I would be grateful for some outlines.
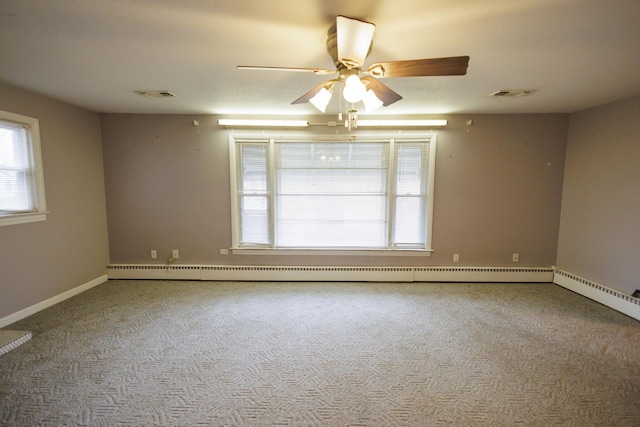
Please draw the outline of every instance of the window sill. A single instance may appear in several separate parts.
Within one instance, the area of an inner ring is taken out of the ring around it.
[[[26,213],[6,215],[0,215],[0,226],[14,225],[19,224],[44,221],[46,220],[46,216],[48,212],[32,212],[30,213]]]
[[[265,255],[310,256],[316,256],[320,255],[327,256],[400,256],[429,257],[434,250],[428,249],[398,249],[394,250],[388,249],[284,249],[262,248],[230,248],[231,253],[235,255]]]

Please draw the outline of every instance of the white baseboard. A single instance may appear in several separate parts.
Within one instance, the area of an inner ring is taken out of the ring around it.
[[[109,279],[137,279],[239,281],[359,281],[382,282],[541,282],[551,283],[553,277],[553,269],[545,267],[399,267],[290,266],[255,266],[183,265],[173,266],[146,264],[114,264],[107,267]]]
[[[53,297],[33,305],[3,318],[0,318],[0,329],[13,323],[54,305],[81,293],[100,284],[101,284],[108,280],[108,275],[103,275],[86,283],[69,290]]]
[[[640,321],[640,299],[632,297],[626,294],[559,269],[554,269],[553,283],[563,287],[618,311],[635,319]]]

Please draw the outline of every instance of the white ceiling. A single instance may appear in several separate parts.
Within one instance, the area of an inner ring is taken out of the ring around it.
[[[391,78],[382,81],[405,99],[378,111],[383,115],[447,113],[527,113],[572,112],[640,93],[640,0],[631,0],[156,0],[0,0],[0,80],[100,112],[153,113],[279,114],[304,115],[317,113],[311,104],[291,105],[292,101],[329,77],[303,73],[237,70],[236,65],[251,65],[334,68],[325,50],[326,32],[339,14],[376,23],[373,49],[365,66],[373,62],[464,55],[471,56],[467,76]],[[487,95],[502,89],[535,89],[535,94],[520,98],[491,98]],[[144,98],[133,92],[139,90],[172,90],[178,97],[167,99]],[[338,111],[337,96],[327,111]]]

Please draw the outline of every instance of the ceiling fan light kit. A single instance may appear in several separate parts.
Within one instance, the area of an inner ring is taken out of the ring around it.
[[[348,76],[345,80],[345,86],[343,92],[343,96],[346,101],[350,103],[355,103],[359,102],[363,99],[366,92],[366,88],[358,76],[354,74]]]
[[[332,91],[331,91],[325,87],[323,87],[308,101],[324,114],[332,96]]]
[[[337,16],[336,21],[337,52],[339,62],[345,65],[348,69],[359,68],[363,65],[365,60],[369,53],[375,29],[375,25],[368,22],[349,18],[342,16]]]
[[[309,102],[324,114],[332,97],[334,86],[338,84],[342,85],[342,96],[349,105],[345,125],[350,130],[357,127],[357,114],[356,103],[363,102],[366,112],[370,113],[383,106],[388,106],[402,99],[402,97],[377,79],[383,78],[400,77],[441,76],[466,75],[470,56],[465,56],[382,62],[373,64],[367,70],[363,69],[364,63],[371,50],[375,27],[373,23],[338,15],[335,24],[328,31],[326,48],[336,67],[335,71],[313,68],[300,68],[253,66],[238,66],[239,69],[281,71],[310,72],[316,74],[338,74],[337,78],[323,82],[291,103],[298,104]],[[361,78],[360,73],[366,75]]]
[[[375,94],[373,90],[369,89],[365,94],[362,100],[365,106],[365,110],[367,113],[371,113],[377,110],[383,106],[383,101],[378,98]]]

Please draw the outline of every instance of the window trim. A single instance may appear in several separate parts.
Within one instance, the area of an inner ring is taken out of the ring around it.
[[[33,159],[33,163],[36,198],[36,209],[30,212],[26,212],[3,214],[0,213],[0,226],[20,224],[34,222],[45,221],[47,213],[44,182],[39,125],[39,119],[6,111],[0,110],[0,120],[19,124],[28,128],[28,132],[31,144],[31,154]]]
[[[436,142],[436,133],[419,133],[403,132],[396,135],[385,133],[367,133],[366,141],[429,141],[429,152],[427,180],[427,193],[425,213],[427,220],[425,226],[426,237],[425,248],[395,248],[391,249],[379,248],[358,248],[354,249],[342,248],[280,248],[260,246],[239,246],[240,227],[238,215],[239,211],[237,195],[238,185],[238,175],[236,153],[236,143],[253,142],[268,143],[270,147],[267,161],[268,176],[273,188],[274,172],[273,174],[274,156],[273,144],[277,141],[304,141],[315,142],[319,141],[344,142],[352,142],[349,135],[313,135],[296,133],[286,134],[274,134],[270,135],[262,131],[256,132],[235,133],[229,132],[230,197],[232,238],[231,253],[235,255],[331,255],[342,256],[346,255],[357,256],[430,256],[433,251],[432,244],[434,190]],[[274,215],[274,205],[270,203],[270,216]],[[394,150],[390,150],[390,156],[394,156]],[[273,226],[269,233],[274,233]]]

